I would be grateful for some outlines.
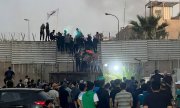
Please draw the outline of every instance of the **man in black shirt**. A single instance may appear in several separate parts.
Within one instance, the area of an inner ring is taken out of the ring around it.
[[[50,33],[50,37],[51,41],[55,40],[55,34],[54,36],[55,30],[54,30]]]
[[[67,90],[65,89],[67,85],[65,81],[63,84],[59,89],[59,94],[60,106],[63,108],[69,108],[69,101],[68,103],[69,94]]]
[[[165,82],[162,82],[161,85],[160,89],[160,93],[167,96],[169,100],[172,100],[173,98],[171,91],[169,90]]]
[[[93,39],[93,44],[94,52],[98,51],[97,50],[98,39],[95,37]]]
[[[159,70],[155,70],[155,76],[154,74],[151,78],[151,81],[155,81],[160,83],[161,82],[161,78],[163,78],[163,75],[159,74]]]
[[[41,40],[44,41],[45,32],[44,34],[45,25],[43,23],[40,28],[40,42]]]
[[[11,67],[8,67],[8,69],[5,73],[5,77],[4,82],[6,85],[6,82],[11,80],[12,82],[12,80],[15,75],[15,74],[11,69]]]
[[[121,80],[117,79],[114,81],[114,86],[115,86],[110,93],[110,101],[111,107],[114,107],[114,102],[116,94],[120,92],[121,91],[120,86]]]
[[[79,72],[81,68],[80,66],[81,62],[81,57],[80,52],[76,52],[74,57],[76,61],[76,72]]]
[[[153,81],[151,85],[152,89],[153,92],[148,95],[145,99],[144,106],[144,108],[172,108],[172,105],[170,99],[169,100],[167,96],[162,94],[161,92],[160,94],[160,83],[156,81]]]
[[[20,79],[19,82],[16,87],[19,88],[25,88],[25,86],[22,82],[22,79]]]
[[[96,92],[99,100],[97,107],[98,108],[110,108],[109,101],[109,97],[110,99],[108,91],[104,88],[105,80],[103,79],[101,80],[99,80],[99,85],[100,87],[98,91]]]
[[[56,38],[57,42],[56,40],[57,44],[58,51],[61,51],[61,46],[62,42],[61,41],[62,37],[62,33],[58,32],[58,34]]]
[[[47,21],[46,25],[45,30],[46,28],[46,37],[45,41],[49,41],[50,40],[50,36],[48,35],[50,35],[49,24]]]

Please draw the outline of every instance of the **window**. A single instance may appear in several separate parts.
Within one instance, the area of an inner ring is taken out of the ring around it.
[[[155,10],[155,14],[159,17],[161,17],[161,10]]]
[[[17,101],[21,100],[20,94],[16,92],[1,92],[0,95],[0,101],[3,102],[10,102]]]

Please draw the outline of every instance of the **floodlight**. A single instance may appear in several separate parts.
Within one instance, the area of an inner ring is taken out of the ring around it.
[[[109,64],[104,64],[105,67],[109,66],[107,65]]]
[[[120,70],[119,69],[119,66],[117,65],[116,65],[112,68],[116,71]]]

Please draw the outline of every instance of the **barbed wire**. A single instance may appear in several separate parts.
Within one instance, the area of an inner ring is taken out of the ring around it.
[[[29,41],[28,39],[28,37],[25,33],[21,32],[1,32],[0,35],[0,41]],[[32,36],[32,40],[29,40],[32,41],[36,41],[36,37],[37,37],[35,33],[31,33],[30,36],[31,38]]]

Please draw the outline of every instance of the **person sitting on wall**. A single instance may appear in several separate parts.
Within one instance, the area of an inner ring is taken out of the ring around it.
[[[55,39],[55,35],[54,37],[55,30],[54,30],[50,33],[50,37],[51,41],[54,41]]]

